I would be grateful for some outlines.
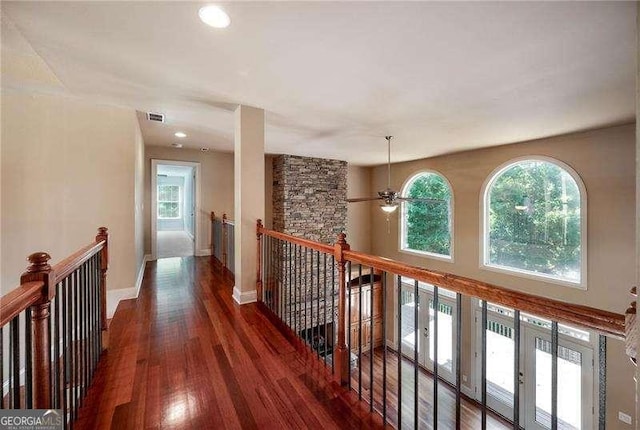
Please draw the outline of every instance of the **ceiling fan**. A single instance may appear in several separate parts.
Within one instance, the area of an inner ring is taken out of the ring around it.
[[[397,209],[399,202],[441,202],[441,200],[421,198],[401,197],[398,192],[391,189],[391,167],[390,156],[391,158],[390,147],[392,136],[384,136],[388,144],[388,181],[387,188],[382,191],[378,191],[378,197],[351,198],[346,201],[350,203],[380,200],[383,202],[380,206],[382,210],[388,214],[392,213]]]

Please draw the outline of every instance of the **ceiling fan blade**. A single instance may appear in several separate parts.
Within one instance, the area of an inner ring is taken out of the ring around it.
[[[368,201],[381,200],[381,197],[366,197],[362,198],[352,198],[345,200],[350,203],[355,202],[361,202]]]
[[[397,197],[396,200],[408,202],[414,202],[435,203],[445,203],[446,201],[447,200],[439,199],[418,198],[401,197]]]

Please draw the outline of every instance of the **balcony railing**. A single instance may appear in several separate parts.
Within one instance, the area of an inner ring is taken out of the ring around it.
[[[34,253],[28,257],[30,264],[20,281],[20,286],[2,297],[0,303],[0,379],[2,383],[1,409],[62,409],[64,428],[72,427],[92,379],[103,349],[103,332],[107,329],[106,308],[106,276],[108,264],[108,229],[101,227],[94,241],[52,267],[48,263],[50,256],[44,252]]]
[[[562,345],[559,339],[569,336],[597,336],[600,396],[606,388],[606,344],[608,338],[625,339],[625,315],[537,296],[459,276],[408,265],[404,263],[351,250],[343,233],[334,245],[323,244],[266,229],[258,220],[257,230],[259,261],[257,288],[259,305],[289,337],[296,340],[301,349],[320,358],[340,383],[356,391],[359,398],[369,403],[370,410],[381,414],[384,422],[396,427],[419,427],[440,428],[439,420],[483,429],[496,417],[511,428],[526,427],[520,413],[520,388],[524,364],[520,361],[524,327],[532,326],[546,333],[536,340],[535,349],[550,355],[550,389],[548,410],[538,408],[537,419],[551,429],[566,428],[567,424],[558,414],[559,391],[562,387],[558,369],[559,359],[564,363],[575,358],[576,352]],[[463,333],[474,333],[463,307],[478,314],[478,336],[479,398],[477,402],[463,394],[461,357],[463,349],[468,353],[470,346],[463,346]],[[505,390],[488,380],[488,336],[509,337],[513,344],[509,366],[514,369],[511,379],[505,384],[516,388]],[[502,398],[511,406],[509,416],[498,417],[488,402],[488,394]],[[595,428],[604,428],[606,402],[600,401],[591,425]],[[470,425],[462,406],[473,403],[478,411],[477,422]],[[417,346],[427,341],[431,366],[426,366]],[[445,340],[438,324],[447,324],[452,331]],[[452,400],[448,403],[438,396],[446,392]],[[451,352],[439,350],[443,345],[451,345]],[[427,311],[427,317],[418,314]]]
[[[226,214],[223,214],[221,218],[217,218],[214,212],[211,212],[211,229],[212,235],[211,239],[212,247],[212,255],[228,270],[233,274],[235,268],[234,257],[235,259],[234,248],[234,242],[235,226],[234,221],[228,219]]]

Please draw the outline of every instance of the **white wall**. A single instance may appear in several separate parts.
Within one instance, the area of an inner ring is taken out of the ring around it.
[[[137,268],[141,263],[140,231],[136,232],[136,222],[140,221],[136,208],[136,198],[139,194],[140,165],[136,163],[142,143],[134,110],[92,104],[67,97],[25,93],[3,90],[2,96],[1,153],[2,200],[1,225],[2,272],[0,289],[4,294],[18,285],[20,275],[26,267],[26,256],[36,251],[45,251],[51,254],[54,263],[94,240],[98,226],[108,226],[110,235],[110,266],[108,276],[109,290],[131,288],[135,285]]]

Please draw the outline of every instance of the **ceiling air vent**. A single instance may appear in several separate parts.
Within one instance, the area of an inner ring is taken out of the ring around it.
[[[147,119],[150,121],[154,121],[164,123],[164,114],[158,113],[147,112]]]

